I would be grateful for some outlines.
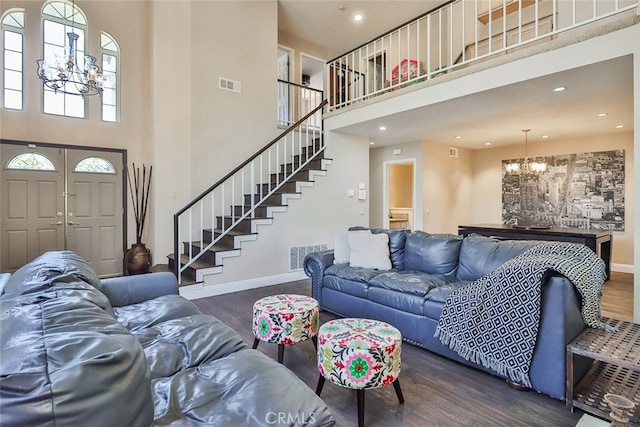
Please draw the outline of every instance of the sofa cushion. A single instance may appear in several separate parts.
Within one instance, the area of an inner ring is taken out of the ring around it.
[[[71,282],[71,276],[65,276],[62,282],[50,282],[36,293],[11,298],[6,295],[0,299],[0,328],[2,361],[0,368],[2,383],[0,390],[0,408],[3,424],[12,425],[86,425],[89,419],[92,426],[150,426],[153,420],[153,406],[147,362],[139,342],[109,313],[101,307],[108,299],[94,287],[83,282]],[[46,278],[47,274],[42,273],[38,276]]]
[[[165,321],[148,328],[138,330],[134,333],[143,347],[149,366],[152,379],[170,376],[180,371],[197,366],[208,361],[221,358],[247,347],[238,334],[232,329],[214,317],[200,314]]]
[[[348,229],[351,230],[369,230],[374,234],[384,233],[388,235],[389,239],[389,246],[390,258],[392,263],[392,267],[398,269],[404,269],[404,248],[406,239],[407,231],[403,230],[395,230],[376,228],[369,229],[364,227],[355,226]]]
[[[99,290],[101,289],[101,283],[95,272],[85,260],[72,251],[50,251],[39,256],[13,273],[6,283],[4,291],[7,296],[26,295],[49,289],[55,285],[59,287],[62,282],[76,282],[81,280]]]
[[[463,239],[460,251],[458,271],[457,272],[457,279],[465,281],[470,281],[475,280],[493,271],[509,260],[519,255],[540,242],[528,240],[499,240],[476,234],[471,234]]]
[[[392,271],[379,274],[370,280],[370,286],[374,287],[383,288],[399,292],[416,295],[424,297],[433,289],[439,286],[447,283],[452,280],[441,274],[430,274],[419,271],[411,270],[402,270],[398,271]]]
[[[325,270],[325,276],[335,276],[339,278],[349,280],[367,283],[374,277],[381,273],[380,271],[372,269],[367,269],[355,267],[349,265],[343,264],[338,265],[334,265],[329,267]]]
[[[390,270],[392,266],[389,256],[389,242],[388,235],[384,233],[375,234],[351,231],[348,235],[348,238],[351,251],[349,264],[354,267],[366,268],[380,270]]]
[[[329,426],[334,424],[333,417],[320,397],[316,396],[295,374],[259,351],[244,349],[219,359],[211,360],[196,367],[184,370],[170,377],[159,378],[151,382],[155,406],[154,426],[247,426],[296,425],[313,427]],[[287,417],[284,422],[281,417]]]
[[[404,268],[407,270],[418,270],[426,273],[437,274],[454,275],[457,267],[460,248],[462,241],[462,237],[451,234],[429,234],[422,231],[415,231],[406,236],[404,260]]]

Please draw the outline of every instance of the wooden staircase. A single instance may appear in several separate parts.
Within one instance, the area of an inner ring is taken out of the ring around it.
[[[292,156],[291,162],[279,166],[279,172],[270,174],[269,182],[263,182],[256,184],[255,194],[244,194],[242,204],[230,206],[227,214],[215,216],[215,228],[206,228],[202,230],[202,241],[181,242],[183,252],[180,256],[180,266],[184,267],[189,261],[188,253],[198,253],[217,239],[219,240],[186,268],[181,275],[181,285],[186,285],[203,282],[206,275],[222,273],[224,258],[240,256],[242,243],[258,239],[258,226],[273,224],[274,212],[287,212],[288,200],[300,198],[304,187],[312,187],[316,176],[326,175],[326,168],[332,160],[324,157],[324,147],[320,137],[311,146],[303,147],[300,154]],[[253,208],[253,215],[242,219],[229,231],[229,225],[250,211],[252,200],[259,200],[262,195],[279,185],[278,189]],[[169,269],[176,272],[176,258],[174,253],[168,255]],[[306,151],[313,152],[315,157],[309,161]],[[300,170],[291,175],[298,167]]]

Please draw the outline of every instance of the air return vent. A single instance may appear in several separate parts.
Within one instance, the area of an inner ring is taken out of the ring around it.
[[[222,89],[231,91],[239,93],[241,92],[241,83],[238,81],[236,81],[222,77],[220,77],[219,80],[219,88]]]
[[[310,253],[325,250],[329,247],[327,243],[323,243],[319,244],[302,246],[294,246],[290,247],[290,271],[301,270],[303,266],[305,256]]]

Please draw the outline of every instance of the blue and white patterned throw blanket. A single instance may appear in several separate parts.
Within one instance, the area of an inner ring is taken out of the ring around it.
[[[505,263],[491,273],[452,292],[446,301],[435,334],[443,344],[448,346],[463,358],[491,369],[517,383],[530,387],[529,370],[539,326],[542,285],[542,277],[549,270],[556,271],[569,279],[582,296],[582,317],[587,326],[608,330],[615,330],[601,321],[600,304],[606,273],[604,262],[591,250],[584,245],[562,242],[550,242],[537,245]]]

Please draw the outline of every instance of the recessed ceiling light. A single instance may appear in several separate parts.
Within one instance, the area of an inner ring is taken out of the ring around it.
[[[598,113],[597,116],[600,117],[604,117],[608,115],[608,113],[604,112],[600,112],[602,113]]]
[[[456,138],[454,139],[462,139],[462,136],[458,135],[454,137]]]
[[[566,87],[564,86],[558,86],[553,89],[554,92],[560,92],[566,90]]]
[[[370,141],[369,145],[370,144],[371,145],[375,145],[375,142],[374,141]]]
[[[624,125],[617,125],[616,128],[619,129],[624,128]]]
[[[542,135],[542,138],[545,139],[549,138],[549,135]]]
[[[485,146],[489,146],[493,143],[489,142],[485,142],[484,144]]]
[[[358,13],[353,16],[353,20],[357,22],[358,22],[362,21],[363,17],[363,15]]]
[[[386,129],[386,127],[384,126],[380,126],[379,129],[381,131],[385,131]]]

